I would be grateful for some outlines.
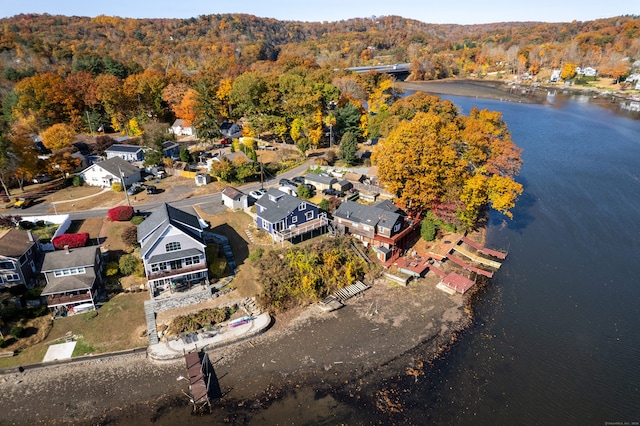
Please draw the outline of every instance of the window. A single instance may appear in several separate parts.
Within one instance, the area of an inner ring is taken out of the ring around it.
[[[314,213],[313,211],[309,211],[305,213],[305,216],[306,220],[312,220],[314,217]]]
[[[303,202],[301,204],[300,202],[299,209],[300,211],[301,209],[301,211],[306,209],[306,204],[307,203]]]
[[[394,225],[393,230],[394,232],[398,232],[399,231],[401,227],[401,223],[399,222]]]
[[[6,274],[5,277],[7,281],[16,281],[20,280],[20,278],[18,274]]]
[[[298,220],[297,216],[293,216],[291,219],[291,222],[295,224],[295,222],[296,224]]]
[[[180,242],[170,242],[165,245],[166,252],[176,251],[181,249],[181,245]]]
[[[193,257],[189,257],[184,259],[185,261],[185,265],[190,266],[188,265],[196,264],[200,263],[200,258],[199,256],[195,256]]]
[[[167,269],[167,264],[165,263],[159,263],[157,264],[152,264],[151,267],[151,271],[154,272],[163,271]]]
[[[25,265],[24,264],[27,260],[26,254],[22,254],[24,255],[20,256],[19,261],[21,265]]]
[[[4,269],[15,270],[15,265],[13,262],[9,261],[0,261],[0,269]]]
[[[59,270],[54,271],[54,276],[57,277],[75,275],[82,274],[86,273],[85,267],[80,267],[76,268],[70,268]]]

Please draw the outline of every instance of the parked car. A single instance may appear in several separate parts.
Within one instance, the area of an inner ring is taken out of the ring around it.
[[[289,179],[283,178],[284,179],[280,179],[279,184],[281,186],[288,186],[297,187],[298,185],[298,184]]]
[[[259,190],[252,191],[248,194],[252,197],[257,200],[259,199],[266,194],[266,190],[262,189],[257,189]]]
[[[305,180],[305,178],[301,176],[297,176],[291,179],[291,180],[296,183],[300,184],[304,184]]]
[[[127,189],[127,195],[134,195],[142,191],[142,187],[138,185],[133,185]]]
[[[49,175],[45,174],[37,174],[32,180],[32,182],[36,184],[41,183],[47,182],[51,180],[51,178]]]
[[[157,192],[157,187],[153,185],[147,185],[146,188],[146,193],[149,194],[156,194]]]
[[[327,188],[329,189],[324,189],[322,192],[323,195],[333,196],[340,197],[344,197],[345,195],[345,193],[341,191],[331,188]]]

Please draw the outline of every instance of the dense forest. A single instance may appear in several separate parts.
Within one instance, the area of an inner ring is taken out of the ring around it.
[[[577,67],[596,67],[599,76],[618,80],[640,69],[640,17],[624,16],[585,22],[557,23],[522,22],[475,25],[435,25],[395,16],[366,18],[323,23],[284,21],[239,14],[209,15],[188,19],[131,19],[103,16],[93,18],[24,14],[0,20],[0,180],[5,189],[7,180],[27,181],[45,167],[72,171],[71,157],[74,135],[110,128],[123,134],[142,137],[140,142],[158,150],[157,161],[162,159],[160,144],[167,136],[167,124],[178,118],[195,128],[198,139],[211,140],[220,137],[219,125],[227,120],[242,120],[244,135],[272,138],[297,145],[302,152],[325,143],[353,142],[389,136],[407,111],[393,112],[392,106],[400,97],[389,75],[376,73],[359,74],[348,72],[347,67],[367,65],[410,63],[409,81],[457,77],[476,77],[511,78],[526,75],[534,79],[548,79],[552,69],[562,69],[562,79],[574,78]],[[55,159],[44,164],[37,159],[32,138],[36,133]],[[483,129],[493,118],[475,116],[473,125]],[[478,198],[460,185],[458,193]],[[506,212],[511,202],[501,201]],[[484,188],[491,182],[475,182]]]

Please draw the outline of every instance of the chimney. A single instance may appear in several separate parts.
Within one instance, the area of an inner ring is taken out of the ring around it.
[[[64,249],[66,254],[69,254],[70,253],[69,249],[69,245],[64,245]]]
[[[34,240],[32,232],[29,229],[27,232],[28,239],[30,242],[34,242]]]

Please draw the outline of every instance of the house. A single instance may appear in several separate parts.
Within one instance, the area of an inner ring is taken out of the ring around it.
[[[309,202],[285,193],[277,189],[269,189],[266,194],[256,201],[256,223],[258,228],[266,231],[277,241],[282,241],[298,236],[302,236],[317,229],[324,230],[328,223],[326,217],[320,213],[318,206]]]
[[[86,183],[91,186],[99,186],[105,188],[109,188],[116,182],[124,183],[127,187],[133,183],[141,181],[141,170],[137,167],[117,156],[104,161],[93,164],[81,172],[79,174]]]
[[[29,288],[33,287],[38,272],[37,267],[38,245],[34,240],[33,236],[30,231],[25,231],[13,228],[0,231],[0,288],[14,286],[22,284]]]
[[[174,134],[178,136],[195,136],[196,132],[194,127],[186,124],[184,120],[180,119],[176,119],[169,130]]]
[[[103,266],[101,253],[98,246],[91,246],[60,250],[45,253],[41,271],[44,275],[47,283],[41,294],[46,297],[48,307],[64,314],[70,314],[95,309],[98,290],[102,283],[102,276]]]
[[[402,251],[417,239],[419,231],[419,221],[405,217],[404,213],[388,199],[370,206],[347,200],[340,204],[333,215],[333,226],[339,231],[353,236],[361,241],[366,246],[370,246],[376,251],[378,259],[384,262],[400,255]]]
[[[234,210],[241,209],[248,207],[248,196],[239,190],[231,186],[227,186],[222,192],[222,203],[229,208]]]
[[[138,161],[142,161],[144,158],[143,148],[139,146],[133,145],[119,144],[115,144],[105,150],[106,158],[108,159],[116,157],[119,157],[126,161],[133,162]]]
[[[141,246],[140,252],[152,298],[167,290],[172,290],[178,286],[202,283],[208,284],[208,266],[206,256],[206,244],[204,240],[202,225],[196,216],[175,208],[165,203],[158,208],[143,222],[138,227],[138,241]]]
[[[311,184],[315,186],[317,191],[319,192],[325,189],[329,189],[333,187],[338,181],[336,178],[328,175],[322,174],[309,173],[304,175],[305,183]]]
[[[238,123],[225,122],[220,125],[220,131],[223,136],[224,137],[233,139],[242,136],[242,128]]]
[[[582,68],[578,67],[576,70],[576,74],[579,75],[583,75],[587,77],[594,77],[597,75],[597,71],[595,68],[589,67]]]
[[[180,152],[180,145],[172,141],[166,141],[162,143],[163,157],[168,158],[179,158]]]

